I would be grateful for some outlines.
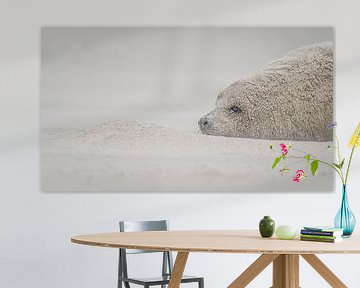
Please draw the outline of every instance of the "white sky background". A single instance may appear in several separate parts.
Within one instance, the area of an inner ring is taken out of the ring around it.
[[[233,82],[260,69],[269,62],[281,56],[288,51],[300,46],[333,39],[333,29],[321,27],[315,28],[278,28],[140,28],[43,28],[41,38],[42,53],[41,86],[42,128],[84,127],[100,121],[111,119],[142,122],[189,130],[196,130],[198,119],[213,108],[218,92]]]

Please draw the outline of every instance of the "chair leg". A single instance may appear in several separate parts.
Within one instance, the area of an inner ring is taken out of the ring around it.
[[[168,253],[170,252],[163,252],[163,256],[162,271],[162,275],[163,277],[168,275],[167,271],[168,269]],[[166,288],[166,284],[162,284],[161,287],[162,288]]]
[[[198,287],[200,288],[204,288],[204,279],[200,279],[198,283]]]
[[[122,270],[122,254],[120,249],[119,250],[118,268],[118,282],[117,288],[122,288],[122,282],[119,278],[119,277],[123,275]]]

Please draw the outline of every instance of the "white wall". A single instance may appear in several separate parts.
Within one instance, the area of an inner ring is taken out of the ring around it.
[[[339,125],[339,135],[344,146],[359,119],[360,63],[360,46],[358,13],[360,6],[358,1],[276,1],[249,0],[245,1],[170,1],[166,0],[92,1],[39,1],[2,0],[0,14],[0,98],[0,127],[2,134],[0,144],[0,287],[88,287],[116,287],[116,250],[93,248],[71,244],[70,237],[75,234],[117,230],[118,219],[170,219],[173,229],[255,228],[259,219],[266,214],[272,215],[278,223],[288,223],[299,226],[305,223],[331,223],[340,202],[339,186],[336,194],[320,195],[211,194],[205,195],[193,194],[44,194],[39,189],[39,151],[38,142],[39,122],[39,46],[40,26],[45,25],[307,25],[334,25],[336,29],[337,57],[336,112]],[[207,287],[212,288],[225,287],[257,256],[192,254],[186,272],[205,276]],[[356,273],[360,255],[321,256],[350,287],[360,287],[360,279]],[[360,216],[360,151],[358,151],[349,185],[350,199],[355,214]],[[303,287],[328,287],[324,282],[302,261],[301,279]],[[248,287],[268,287],[270,283],[270,269]],[[135,262],[140,270],[146,271],[145,263]]]

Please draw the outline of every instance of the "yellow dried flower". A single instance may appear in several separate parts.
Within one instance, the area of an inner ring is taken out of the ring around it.
[[[352,146],[360,147],[360,121],[356,129],[352,135],[349,143],[349,146],[354,147]]]

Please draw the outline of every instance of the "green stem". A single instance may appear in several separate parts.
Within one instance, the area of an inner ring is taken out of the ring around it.
[[[354,145],[351,152],[348,165],[347,168],[345,179],[345,183],[344,183],[346,186],[348,179],[349,171],[352,160],[353,154],[356,146]]]
[[[360,136],[360,131],[356,137],[354,145],[351,152],[347,168],[347,170],[344,184],[346,185],[348,180],[349,171],[352,160],[353,155],[356,145],[357,142]]]
[[[340,165],[342,161],[340,153],[339,142],[337,135],[336,134],[337,148],[336,147],[338,154],[338,164]],[[343,182],[344,177],[342,169],[342,166],[339,170],[341,174],[341,178],[344,185],[344,180]]]
[[[338,156],[338,164],[340,164],[342,160],[341,158],[339,146],[339,141],[337,135],[334,137],[336,137],[337,147],[336,147],[338,154],[337,152]]]
[[[311,157],[316,158],[315,156],[307,152],[300,150],[296,149],[292,149],[292,151],[298,152],[306,155],[310,155]]]
[[[314,158],[310,158],[310,160],[314,160],[318,160],[321,163],[326,165],[330,167],[336,171],[340,177],[341,180],[344,185],[345,183],[345,182],[342,175],[341,174],[338,168],[335,166],[331,164],[321,160],[315,158],[315,159]],[[287,158],[294,158],[306,160],[302,157],[292,156],[287,156]]]
[[[300,159],[300,160],[292,162],[288,165],[287,164],[285,168],[292,167],[298,163],[304,162],[302,161],[305,159]]]

